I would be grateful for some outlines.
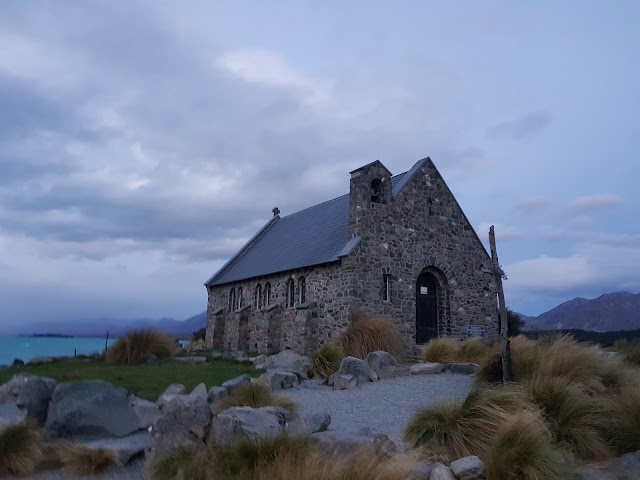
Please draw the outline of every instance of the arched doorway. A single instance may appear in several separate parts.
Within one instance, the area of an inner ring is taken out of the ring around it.
[[[418,278],[416,284],[416,344],[426,344],[429,340],[438,337],[438,312],[439,284],[437,279],[433,273],[429,272],[422,272]]]

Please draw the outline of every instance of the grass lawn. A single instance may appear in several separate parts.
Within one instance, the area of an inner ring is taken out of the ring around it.
[[[14,374],[27,374],[54,378],[60,381],[77,381],[93,379],[101,379],[125,388],[138,396],[155,402],[160,394],[172,383],[184,384],[189,392],[199,383],[204,383],[209,388],[215,385],[220,385],[227,380],[246,373],[257,377],[261,372],[255,370],[253,366],[234,362],[219,360],[208,363],[194,363],[174,360],[170,359],[130,366],[117,366],[111,365],[102,360],[94,360],[70,359],[48,364],[0,370],[0,384],[7,382]]]

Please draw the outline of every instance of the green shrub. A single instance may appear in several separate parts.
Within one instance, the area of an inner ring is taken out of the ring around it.
[[[142,363],[146,357],[153,355],[159,358],[166,358],[174,355],[177,347],[177,343],[163,332],[156,330],[136,330],[130,332],[125,336],[118,339],[107,351],[106,357],[109,363],[120,365],[129,365]]]
[[[423,350],[422,357],[424,361],[428,362],[447,363],[456,361],[459,355],[460,343],[456,340],[444,337],[431,340],[426,345]]]
[[[406,358],[407,348],[404,340],[393,323],[385,319],[365,317],[355,320],[352,324],[340,338],[341,347],[345,355],[365,359],[368,354],[374,351],[385,351],[391,354],[400,362]]]
[[[26,422],[20,424],[8,426],[0,430],[0,476],[9,475],[19,475],[17,476],[29,475],[35,472],[40,464],[45,458],[44,456],[40,433],[37,427],[32,422]]]
[[[502,423],[496,431],[486,455],[482,457],[485,463],[487,480],[560,480],[573,478],[572,473],[554,449],[550,435],[539,415],[535,412],[526,410],[518,414],[511,415]]]
[[[296,404],[289,399],[273,393],[270,388],[260,383],[254,382],[238,388],[229,396],[216,403],[216,411],[220,412],[226,409],[233,407],[245,406],[254,408],[258,408],[266,406],[275,406],[283,408],[293,412],[297,410]]]
[[[540,376],[531,380],[524,385],[524,392],[531,401],[540,408],[544,419],[555,441],[562,446],[566,447],[578,456],[585,458],[597,459],[606,457],[610,454],[610,450],[602,436],[602,428],[606,421],[601,403],[594,397],[586,393],[580,386],[563,377],[544,377]]]
[[[311,371],[314,377],[327,379],[339,369],[341,362],[344,357],[344,354],[340,348],[336,346],[325,344],[316,352],[312,355]]]

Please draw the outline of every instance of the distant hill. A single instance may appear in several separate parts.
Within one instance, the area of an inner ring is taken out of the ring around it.
[[[50,322],[29,326],[27,331],[16,332],[24,335],[37,334],[44,332],[50,332],[60,335],[68,335],[80,337],[94,337],[103,338],[109,332],[110,337],[118,337],[133,329],[152,328],[161,330],[172,336],[182,338],[191,338],[193,333],[206,325],[206,311],[181,321],[169,318],[153,319],[139,319],[121,320],[104,318],[79,322]]]
[[[579,297],[563,303],[543,314],[526,320],[528,329],[543,330],[574,329],[599,332],[610,331],[632,330],[640,328],[640,294],[635,294],[628,292],[614,292],[601,295],[594,299],[587,299]]]

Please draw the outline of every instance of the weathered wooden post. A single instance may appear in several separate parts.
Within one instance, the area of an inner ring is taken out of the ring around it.
[[[495,276],[497,291],[500,313],[499,311],[500,321],[500,339],[502,356],[503,383],[512,382],[512,371],[510,347],[508,335],[508,322],[502,280],[506,277],[504,271],[500,268],[498,257],[495,238],[494,226],[492,225],[489,232],[489,237],[494,276]]]
[[[106,352],[108,348],[109,332],[110,331],[107,331],[105,341],[105,346],[104,351],[106,354]]]

